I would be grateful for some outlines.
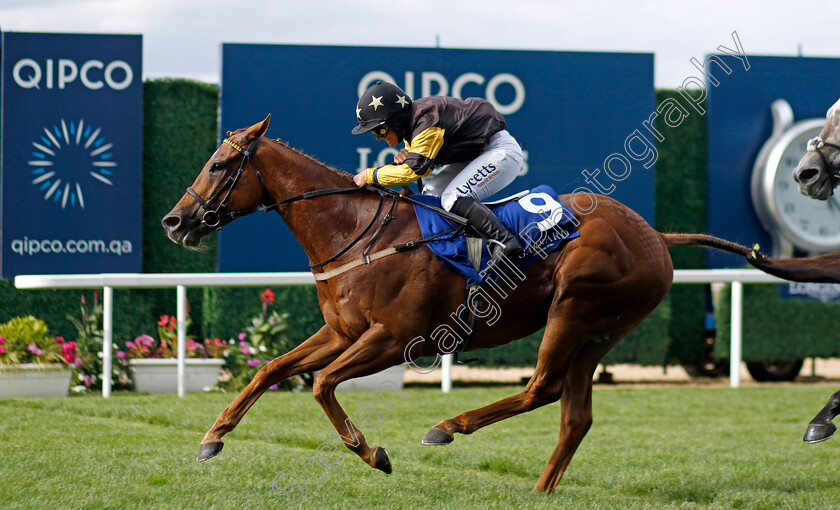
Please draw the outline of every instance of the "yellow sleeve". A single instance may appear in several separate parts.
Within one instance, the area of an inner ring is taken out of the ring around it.
[[[431,127],[424,130],[412,139],[410,143],[406,141],[406,149],[408,153],[405,163],[399,165],[393,164],[383,166],[377,169],[373,168],[366,169],[366,179],[368,184],[377,183],[387,186],[404,186],[422,177],[428,176],[434,168],[434,159],[444,144],[444,134],[445,130],[439,127]]]
[[[397,165],[392,164],[376,168],[368,168],[366,171],[366,180],[368,184],[377,183],[386,186],[403,186],[415,181],[421,177],[424,177],[431,173],[432,168],[429,168],[426,175],[419,175],[411,168],[406,164]]]
[[[409,153],[408,161],[413,154],[417,159],[424,160],[433,161],[443,145],[445,130],[439,127],[430,127],[413,137],[410,144],[406,142],[406,147]],[[420,168],[410,165],[417,170]]]

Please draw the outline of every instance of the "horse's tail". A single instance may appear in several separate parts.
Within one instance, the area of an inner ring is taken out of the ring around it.
[[[824,283],[840,283],[840,251],[833,252],[818,256],[806,258],[800,258],[780,259],[767,257],[758,251],[758,246],[751,248],[705,234],[673,234],[660,233],[668,248],[700,245],[714,248],[744,256],[746,261],[753,266],[767,273],[790,281]]]

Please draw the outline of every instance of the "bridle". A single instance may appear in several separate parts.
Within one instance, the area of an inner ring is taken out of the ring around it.
[[[373,226],[381,213],[386,196],[393,198],[390,207],[377,228],[365,244],[360,258],[329,271],[315,274],[316,281],[322,281],[334,277],[362,264],[368,264],[375,260],[441,239],[458,235],[463,229],[467,222],[464,218],[443,209],[413,199],[400,193],[377,184],[362,187],[321,189],[307,192],[270,205],[262,203],[254,208],[234,211],[221,211],[227,208],[227,204],[248,163],[254,156],[261,139],[255,138],[246,149],[227,138],[222,141],[242,153],[243,157],[236,172],[229,177],[221,188],[206,201],[190,186],[186,190],[205,211],[202,217],[201,223],[211,229],[220,229],[220,224],[223,219],[231,219],[262,211],[268,212],[275,209],[279,206],[301,200],[306,200],[326,195],[351,193],[366,190],[378,191],[379,197],[379,205],[369,224],[357,237],[335,255],[324,261],[310,265],[311,270],[320,268],[336,260],[347,252],[363,238]],[[456,225],[453,229],[436,234],[423,239],[402,243],[374,253],[369,253],[377,237],[386,225],[394,218],[392,214],[398,198],[435,211]],[[263,189],[264,196],[268,189],[258,168],[251,161],[251,166],[254,170]],[[226,192],[223,198],[218,198]],[[217,201],[217,207],[212,208]]]
[[[248,162],[253,158],[261,140],[257,138],[244,148],[227,138],[223,141],[244,155],[235,173],[228,177],[223,186],[206,201],[190,186],[186,190],[205,211],[200,222],[211,229],[220,229],[220,224],[223,219],[232,219],[261,211],[268,212],[275,209],[279,206],[301,200],[306,200],[326,195],[358,192],[367,189],[363,187],[343,188],[333,188],[310,191],[281,201],[270,205],[260,204],[254,208],[234,211],[219,212],[225,209],[233,191],[238,183]],[[380,189],[379,194],[380,201],[376,212],[368,225],[354,240],[332,257],[322,262],[315,264],[310,264],[310,268],[316,269],[336,260],[360,241],[371,228],[382,211],[385,195]],[[393,219],[392,213],[395,206],[397,197],[393,195],[390,209],[366,245],[363,251],[367,251],[384,226]],[[251,166],[254,170],[264,191],[268,191],[262,175],[257,167],[251,161]],[[218,205],[213,210],[213,205],[218,201]],[[226,192],[224,196],[220,201],[219,197]]]
[[[254,156],[260,142],[259,138],[252,140],[246,149],[227,138],[223,141],[244,155],[236,172],[230,176],[221,188],[207,200],[205,200],[190,186],[186,190],[205,211],[201,223],[212,229],[220,229],[219,225],[222,220],[228,218],[233,219],[260,211],[268,212],[275,209],[279,206],[300,200],[309,199],[324,195],[356,192],[366,188],[332,188],[307,192],[267,206],[263,203],[253,208],[234,211],[220,212],[222,209],[226,209],[228,200],[239,181],[247,164]],[[251,161],[251,166],[255,171],[264,192],[268,190],[260,170]],[[214,203],[219,200],[219,196],[226,191],[228,191],[215,209],[212,208]]]
[[[186,188],[187,193],[191,195],[205,211],[200,222],[211,229],[218,229],[222,218],[233,218],[254,212],[267,209],[263,204],[251,210],[241,211],[232,211],[225,213],[220,213],[221,209],[226,209],[228,201],[240,179],[247,163],[257,150],[260,141],[258,137],[249,143],[248,148],[243,148],[226,137],[223,141],[244,155],[236,172],[230,176],[221,188],[206,201],[191,187]],[[267,189],[259,169],[252,164],[256,174],[264,190]],[[227,192],[214,210],[213,205],[226,190]]]
[[[840,151],[840,145],[829,143],[824,141],[818,137],[816,137],[808,141],[807,146],[807,151],[815,151],[820,157],[825,167],[827,172],[834,181],[840,179],[840,169],[836,169],[829,163],[828,159],[821,150],[824,147],[828,147],[838,151]]]

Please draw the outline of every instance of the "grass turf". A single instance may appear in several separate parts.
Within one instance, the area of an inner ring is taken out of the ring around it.
[[[382,404],[366,420],[369,425],[381,418],[379,425],[364,431],[369,443],[383,445],[390,453],[395,472],[389,476],[369,467],[344,448],[319,406],[308,393],[273,393],[263,396],[226,440],[221,455],[202,464],[194,461],[201,436],[234,395],[214,393],[179,397],[117,394],[107,401],[95,396],[0,401],[0,508],[177,508],[181,509],[388,508],[424,509],[615,508],[837,508],[840,504],[839,439],[811,446],[800,441],[808,422],[835,389],[825,385],[772,385],[734,389],[722,387],[596,387],[593,395],[595,422],[554,495],[530,494],[559,435],[559,403],[492,425],[469,436],[457,435],[454,443],[444,447],[423,447],[418,441],[435,422],[513,394],[519,388],[457,389],[446,396],[437,390],[406,389],[404,400],[385,392],[391,411]],[[348,415],[368,412],[378,400],[366,392],[338,395]],[[338,464],[328,472],[314,461],[320,444],[325,461]]]

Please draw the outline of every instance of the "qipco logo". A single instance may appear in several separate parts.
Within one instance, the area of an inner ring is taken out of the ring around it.
[[[431,71],[423,71],[420,75],[420,95],[415,97],[415,73],[407,70],[402,88],[412,98],[430,96],[436,87],[435,95],[445,96],[449,95],[462,99],[462,89],[466,86],[477,86],[483,89],[484,97],[503,115],[513,114],[521,109],[525,100],[525,86],[518,77],[510,73],[500,73],[493,76],[486,76],[473,72],[467,72],[459,76],[450,83],[445,76],[440,73]],[[358,85],[358,93],[359,97],[375,81],[380,80],[400,85],[391,75],[383,71],[371,71],[363,76]],[[498,97],[498,90],[506,87],[512,94],[512,98],[502,104]]]
[[[78,79],[83,86],[91,90],[99,90],[106,86],[114,90],[123,90],[129,87],[133,80],[133,71],[129,64],[121,60],[114,60],[107,64],[99,60],[94,59],[88,60],[79,65],[75,61],[68,59],[46,59],[42,64],[30,58],[24,58],[15,63],[12,72],[15,83],[25,89],[64,89]]]

